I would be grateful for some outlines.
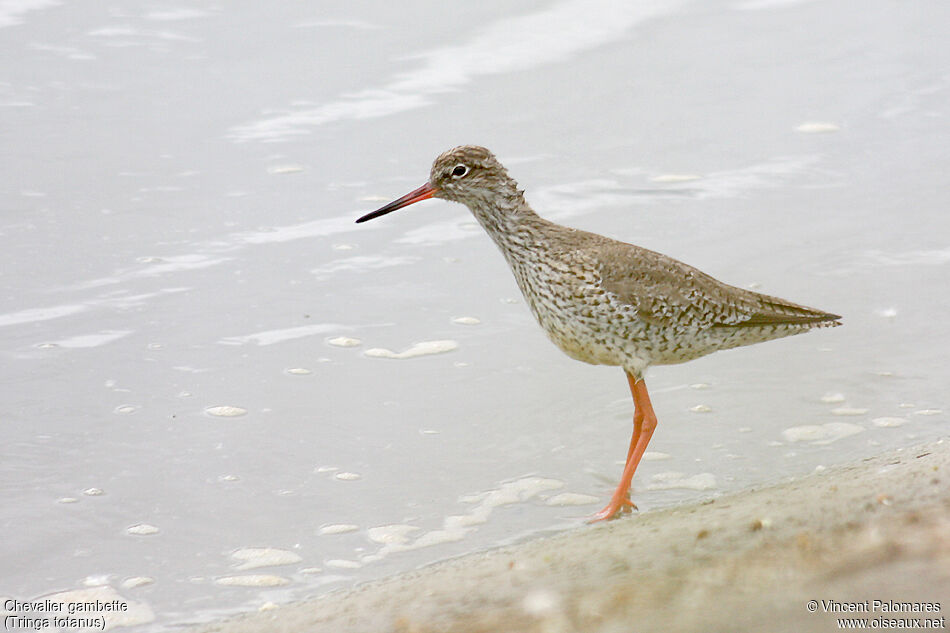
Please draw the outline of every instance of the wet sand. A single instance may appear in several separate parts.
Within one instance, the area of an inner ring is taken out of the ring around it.
[[[950,440],[941,440],[825,470],[784,483],[737,493],[706,502],[646,513],[484,553],[460,557],[385,580],[195,629],[199,633],[314,632],[328,631],[425,633],[439,631],[614,632],[637,631],[837,631],[836,618],[933,618],[933,628],[945,628],[950,604]],[[886,612],[891,602],[940,603],[936,612]],[[831,601],[856,603],[870,612],[831,613]]]

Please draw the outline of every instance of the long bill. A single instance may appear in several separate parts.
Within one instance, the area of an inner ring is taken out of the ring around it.
[[[439,191],[428,182],[417,189],[391,202],[380,208],[357,219],[355,223],[361,223],[384,215],[401,208],[432,197]]]

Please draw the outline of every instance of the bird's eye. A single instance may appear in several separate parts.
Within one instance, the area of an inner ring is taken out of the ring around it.
[[[454,168],[451,173],[453,177],[458,178],[465,176],[468,173],[469,169],[466,165],[462,164],[457,164]]]

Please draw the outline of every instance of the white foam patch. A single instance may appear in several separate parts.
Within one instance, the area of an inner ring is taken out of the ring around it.
[[[574,506],[594,504],[598,502],[599,498],[595,496],[577,493],[566,492],[553,495],[545,500],[545,504],[549,506]]]
[[[289,368],[284,371],[290,375],[309,375],[313,373],[311,370],[304,368]]]
[[[334,475],[334,479],[344,481],[353,481],[361,479],[362,477],[359,473],[351,472],[339,472]]]
[[[224,405],[222,406],[214,406],[205,409],[205,412],[210,415],[218,417],[239,417],[247,414],[247,409],[240,407],[228,405]]]
[[[274,548],[242,548],[231,553],[231,557],[240,563],[235,568],[239,570],[246,570],[264,567],[295,564],[303,559],[300,556],[293,552],[286,550]]]
[[[339,336],[325,340],[327,344],[338,347],[355,347],[361,345],[362,343],[361,339],[343,336]]]
[[[865,414],[868,412],[868,408],[847,407],[838,407],[831,410],[831,414],[839,416],[860,416]]]
[[[383,348],[372,348],[365,351],[364,355],[375,358],[398,359],[409,359],[423,356],[440,354],[453,351],[458,348],[458,343],[453,340],[437,340],[435,341],[425,341],[416,343],[406,350],[401,352],[396,352]]]
[[[667,453],[655,451],[647,451],[642,454],[641,461],[659,461],[671,459],[671,455]]]
[[[153,535],[159,533],[159,528],[149,524],[142,523],[131,526],[127,528],[127,532],[132,535]]]
[[[281,586],[289,584],[290,580],[281,576],[265,574],[249,574],[245,575],[240,575],[228,576],[217,578],[214,582],[219,585],[228,586],[251,587],[270,587]]]
[[[344,559],[332,559],[325,562],[325,566],[340,569],[357,569],[363,566],[361,562]]]
[[[477,325],[481,323],[480,319],[473,317],[464,317],[456,317],[452,319],[452,322],[457,324],[464,325]]]
[[[56,593],[41,597],[40,600],[46,600],[63,605],[53,615],[78,618],[103,618],[104,629],[107,630],[118,627],[134,626],[152,622],[155,618],[153,611],[145,602],[131,601],[120,594],[113,588],[107,585]],[[83,605],[101,603],[117,603],[125,605],[122,610],[106,611],[102,610],[94,611],[76,611],[70,615],[70,605]],[[91,630],[89,626],[79,629],[70,626],[69,630]]]
[[[846,400],[844,395],[840,393],[832,393],[828,392],[820,398],[821,403],[832,404],[842,403]]]
[[[679,472],[670,471],[654,474],[651,479],[651,483],[647,486],[647,490],[685,489],[692,490],[701,491],[713,489],[717,487],[717,482],[715,476],[711,473],[702,473],[690,476],[684,474]]]
[[[930,416],[938,415],[942,413],[942,410],[933,408],[929,409],[924,409],[918,410],[914,412],[915,415]]]
[[[818,445],[824,445],[863,432],[864,428],[855,424],[840,422],[834,422],[821,425],[806,425],[791,427],[782,431],[782,437],[788,442],[799,442],[806,441]]]
[[[908,423],[907,418],[895,417],[880,417],[872,419],[871,423],[876,426],[885,428],[902,426]]]
[[[229,345],[241,345],[252,343],[262,346],[270,345],[286,341],[299,339],[341,329],[339,324],[314,324],[303,326],[263,331],[245,335],[221,338],[218,343]]]
[[[504,483],[496,489],[464,497],[460,500],[475,505],[467,514],[446,516],[443,522],[442,528],[425,532],[413,540],[401,539],[415,531],[412,526],[379,526],[397,535],[384,544],[377,553],[361,557],[362,562],[375,562],[395,552],[409,551],[463,540],[467,534],[477,526],[486,523],[496,508],[528,501],[545,492],[564,487],[564,481],[531,476]],[[388,532],[382,531],[377,534],[377,538],[383,538]]]
[[[796,131],[804,133],[822,133],[835,132],[840,130],[839,126],[833,123],[827,122],[805,122],[796,127]]]
[[[690,411],[696,413],[708,413],[712,411],[711,407],[707,405],[703,404],[699,404],[690,408]]]
[[[154,578],[143,576],[136,576],[124,579],[121,584],[124,589],[131,589],[155,583]]]
[[[320,528],[319,532],[322,534],[339,534],[359,531],[359,526],[354,524],[332,524],[330,525],[326,525]]]
[[[367,536],[371,541],[381,544],[394,544],[401,545],[409,542],[409,535],[422,529],[415,526],[404,524],[393,524],[373,527],[368,529]]]
[[[266,171],[270,174],[280,175],[281,174],[290,174],[303,172],[305,168],[301,165],[293,164],[288,164],[284,165],[277,165],[269,166]]]

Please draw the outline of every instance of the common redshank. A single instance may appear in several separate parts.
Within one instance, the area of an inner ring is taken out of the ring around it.
[[[590,520],[611,519],[636,507],[629,498],[630,483],[658,423],[643,378],[647,366],[682,363],[716,351],[772,340],[816,328],[840,325],[840,316],[723,283],[690,266],[658,252],[547,221],[533,211],[513,178],[488,149],[465,145],[444,152],[433,162],[428,183],[355,221],[364,222],[432,197],[464,203],[503,253],[531,310],[548,337],[570,357],[587,363],[618,366],[624,369],[634,402],[633,431],[621,479],[608,504]]]

